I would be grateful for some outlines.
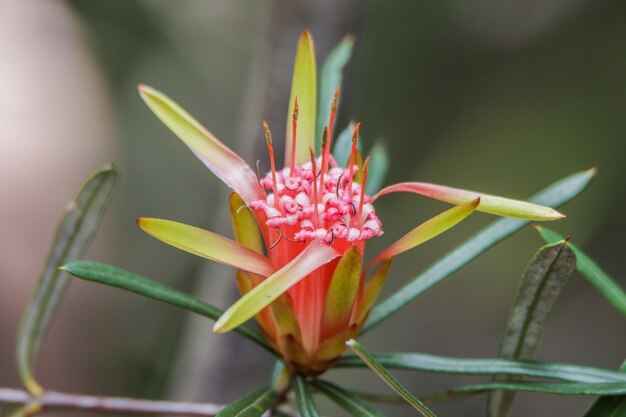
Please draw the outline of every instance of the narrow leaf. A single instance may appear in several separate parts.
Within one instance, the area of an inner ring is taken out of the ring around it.
[[[302,376],[296,375],[294,379],[294,393],[299,412],[301,417],[317,417],[319,416],[309,384]]]
[[[212,320],[216,320],[222,315],[223,311],[194,297],[152,280],[112,266],[100,263],[83,261],[76,261],[63,266],[62,269],[79,278],[89,281],[95,282],[122,289],[199,314]],[[245,327],[239,327],[234,331],[256,343],[270,352],[274,353],[273,349],[268,345],[264,338],[258,331]]]
[[[555,220],[561,219],[565,216],[551,208],[532,203],[471,191],[433,184],[420,182],[407,182],[392,185],[383,189],[373,197],[375,200],[380,197],[387,194],[397,192],[408,192],[418,194],[457,205],[466,203],[480,197],[480,204],[476,210],[492,214],[536,221]]]
[[[223,410],[218,413],[215,417],[260,417],[269,409],[277,403],[278,399],[278,394],[272,388],[262,388],[247,394],[241,398],[225,406]]]
[[[433,417],[436,415],[419,400],[414,396],[395,378],[359,343],[356,340],[352,339],[347,342],[347,344],[350,348],[359,358],[365,362],[367,366],[383,380],[394,392],[400,396],[423,416],[428,417]]]
[[[329,54],[321,68],[319,96],[320,111],[318,113],[316,136],[316,147],[318,154],[321,148],[321,137],[323,128],[329,124],[331,108],[335,92],[337,88],[341,87],[343,77],[342,73],[352,54],[355,41],[353,36],[347,34],[343,39]]]
[[[200,228],[168,220],[151,218],[139,218],[136,223],[143,231],[160,240],[177,248],[193,254],[263,276],[268,276],[276,271],[269,260],[261,254],[220,235]]]
[[[336,250],[316,239],[308,245],[301,253],[290,262],[265,280],[241,298],[224,313],[215,324],[214,331],[220,333],[233,329],[251,318],[292,286],[311,273],[340,255]]]
[[[367,265],[370,266],[380,261],[390,259],[399,254],[409,250],[435,237],[449,229],[463,220],[471,214],[479,204],[479,199],[467,203],[450,209],[432,218],[418,226],[412,230],[378,255]]]
[[[572,382],[596,383],[603,382],[626,382],[626,374],[611,370],[579,365],[551,362],[528,360],[516,360],[496,358],[459,358],[439,356],[427,354],[410,352],[412,353],[380,353],[372,355],[383,366],[390,369],[399,369],[450,374],[467,375],[485,375],[492,376],[496,374],[502,374],[537,378],[556,379]],[[364,367],[363,362],[358,357],[351,355],[346,355],[339,360],[335,367]]]
[[[52,244],[45,266],[22,320],[17,339],[16,354],[19,373],[26,388],[35,396],[41,394],[42,389],[35,380],[33,374],[39,346],[51,320],[69,284],[69,275],[57,269],[61,264],[80,258],[85,252],[97,230],[118,180],[118,173],[115,166],[109,165],[101,168],[91,175],[78,192],[61,221]]]
[[[315,148],[315,135],[317,107],[317,82],[315,53],[312,35],[306,29],[302,34],[298,43],[294,66],[292,84],[288,110],[287,125],[285,140],[285,166],[289,166],[291,162],[292,146],[292,114],[296,97],[298,98],[299,114],[297,125],[297,137],[295,155],[295,165],[301,164],[309,161],[309,148]]]
[[[352,142],[352,138],[355,127],[355,122],[350,122],[348,126],[338,135],[334,145],[332,153],[335,160],[338,166],[342,167],[347,165],[351,151]],[[357,150],[362,151],[360,136],[357,140]]]
[[[352,416],[359,417],[385,417],[382,413],[363,401],[357,396],[343,389],[338,386],[327,381],[319,380],[314,382],[314,386],[318,389],[325,395],[336,403],[345,410],[349,412]]]
[[[590,383],[556,382],[493,382],[490,383],[471,385],[455,388],[447,391],[451,393],[474,392],[485,392],[497,390],[531,392],[562,395],[588,395],[595,396],[599,395],[614,396],[626,395],[626,384],[622,382]]]
[[[154,113],[174,134],[180,138],[206,167],[229,187],[240,195],[246,203],[263,198],[266,194],[260,185],[254,172],[240,157],[220,141],[179,105],[161,92],[148,86],[140,85],[139,92],[143,100]]]
[[[569,248],[566,241],[561,241],[541,248],[529,263],[518,288],[501,344],[499,356],[508,359],[530,359],[537,348],[551,310],[574,267],[576,260],[574,253]],[[511,407],[515,393],[495,392],[490,394],[488,401],[489,416],[502,417],[507,415]],[[514,381],[514,377],[496,377],[495,381]]]
[[[401,309],[420,295],[444,280],[469,263],[498,243],[520,230],[531,222],[519,219],[506,218],[496,220],[475,234],[463,243],[441,258],[399,290],[374,308],[362,332],[368,331]],[[530,201],[541,205],[557,207],[571,200],[583,192],[595,174],[594,169],[574,174],[558,181],[531,198]]]
[[[626,316],[626,292],[595,262],[578,247],[570,242],[569,246],[576,256],[576,268],[588,279],[590,283],[596,287],[615,308]],[[536,226],[537,229],[546,242],[552,243],[565,239],[556,232],[547,228]]]
[[[333,334],[339,330],[348,326],[359,288],[361,275],[361,256],[358,249],[354,246],[343,255],[338,263],[329,286],[324,307],[322,326],[322,336]]]
[[[383,144],[376,142],[372,148],[369,155],[370,159],[368,179],[366,186],[366,192],[368,195],[372,195],[379,191],[386,177],[390,163],[390,158],[386,146]]]
[[[584,417],[621,417],[626,416],[626,396],[602,396],[593,405],[590,410],[586,413]],[[618,372],[626,374],[626,362],[623,362]]]

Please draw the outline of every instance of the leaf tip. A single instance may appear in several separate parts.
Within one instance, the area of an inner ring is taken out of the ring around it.
[[[345,342],[346,346],[349,346],[347,347],[351,348],[357,344],[355,343],[357,343],[355,339],[350,339]]]
[[[598,172],[598,168],[596,167],[592,167],[586,171],[589,177],[594,177]]]

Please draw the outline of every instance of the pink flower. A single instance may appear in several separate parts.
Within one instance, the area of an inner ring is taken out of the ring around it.
[[[195,119],[165,95],[147,86],[139,86],[140,94],[150,108],[192,151],[211,171],[233,190],[229,199],[235,241],[208,231],[168,220],[141,218],[137,222],[144,231],[165,242],[189,252],[237,268],[237,284],[242,296],[215,324],[214,332],[227,331],[254,317],[272,345],[293,370],[308,375],[317,375],[330,367],[345,350],[345,342],[356,335],[365,322],[387,275],[392,258],[436,236],[464,219],[475,210],[534,220],[551,220],[564,217],[552,209],[529,203],[426,183],[401,183],[385,188],[372,197],[365,193],[368,174],[369,158],[363,161],[356,146],[360,124],[355,127],[349,161],[346,167],[339,167],[330,153],[338,93],[330,110],[328,127],[323,130],[321,155],[314,156],[316,109],[316,70],[313,40],[305,30],[298,44],[287,127],[285,161],[283,169],[277,169],[269,127],[264,123],[271,168],[265,177],[259,179],[244,161],[209,132]],[[363,266],[363,252],[367,240],[382,235],[383,229],[373,204],[380,196],[400,191],[417,193],[457,205],[412,230]]]

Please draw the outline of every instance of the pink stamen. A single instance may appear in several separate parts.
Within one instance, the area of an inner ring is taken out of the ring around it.
[[[321,144],[322,150],[321,172],[320,184],[323,188],[324,184],[325,184],[324,180],[324,176],[327,165],[327,153],[326,151],[328,143],[327,144],[328,138],[328,133],[329,131],[327,127],[324,127],[322,135],[322,140]],[[324,194],[324,192],[322,187],[322,194]]]
[[[332,145],[332,136],[337,107],[339,94],[340,92],[340,88],[337,88],[335,92],[334,98],[331,107],[330,119],[329,123],[328,132],[328,146],[325,148],[322,144],[323,157],[325,157],[326,163],[325,165],[322,165],[322,169],[327,172],[328,167],[327,165],[329,152]]]
[[[356,150],[357,146],[357,141],[361,122],[358,122],[355,127],[352,138],[352,146],[349,161],[349,169],[348,194],[351,199],[352,193],[352,186],[354,174],[354,166]]]
[[[292,115],[292,138],[291,159],[290,172],[290,176],[294,176],[295,165],[296,143],[297,130],[298,112],[298,98],[296,95],[294,102],[294,107]]]
[[[316,158],[313,149],[309,147],[312,166],[313,182],[313,197],[312,201],[314,212],[314,224],[317,226],[319,222],[318,201],[317,181],[316,162]]]
[[[266,121],[263,121],[263,125],[265,132],[266,143],[268,147],[268,153],[269,151],[271,169],[272,177],[272,185],[274,196],[274,206],[278,207],[277,201],[278,199],[277,187],[276,174],[275,161],[271,133],[268,125]]]
[[[359,208],[357,213],[358,223],[360,225],[364,224],[363,223],[362,213],[365,196],[365,192],[368,174],[369,165],[370,157],[368,156],[364,162],[363,171],[363,180],[361,186],[361,190],[359,204]]]

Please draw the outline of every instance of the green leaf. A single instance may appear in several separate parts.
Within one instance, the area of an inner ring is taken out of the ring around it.
[[[370,159],[368,177],[366,187],[366,192],[368,195],[372,195],[379,191],[385,180],[388,170],[390,162],[390,158],[386,146],[383,144],[376,142],[372,148],[369,155]]]
[[[495,221],[475,234],[466,241],[447,254],[388,298],[374,308],[362,332],[368,331],[401,309],[420,295],[444,280],[495,245],[528,225],[530,221],[508,218],[503,218]],[[558,207],[579,195],[587,186],[594,175],[596,170],[588,170],[571,175],[555,183],[531,198],[532,202],[553,207]]]
[[[382,413],[363,401],[357,396],[345,390],[338,386],[327,381],[318,380],[314,382],[314,386],[318,389],[325,395],[351,414],[356,417],[385,417]]]
[[[394,392],[400,396],[415,409],[421,414],[426,417],[435,417],[435,414],[419,400],[414,396],[395,378],[361,345],[353,339],[351,339],[346,343],[357,356],[366,363],[368,367],[380,377]]]
[[[528,265],[518,288],[501,344],[499,356],[508,359],[531,359],[538,345],[549,315],[576,262],[576,257],[568,246],[566,240],[541,247]],[[507,415],[512,405],[515,393],[505,392],[494,392],[489,395],[488,404],[488,414],[495,417],[503,417]],[[496,376],[495,381],[514,381],[516,377],[506,377]]]
[[[215,324],[213,330],[219,333],[228,331],[240,325],[255,315],[295,284],[306,277],[311,273],[340,255],[336,250],[318,240],[314,240],[303,251],[290,262],[282,268],[267,278],[243,296],[229,308],[223,314]]]
[[[626,396],[605,396],[599,398],[593,405],[590,410],[586,413],[584,417],[622,417],[626,416]],[[626,360],[619,369],[619,373],[626,373]]]
[[[459,358],[439,356],[427,354],[410,352],[412,353],[380,353],[371,355],[384,366],[391,369],[400,369],[460,375],[489,375],[502,374],[551,379],[558,379],[571,382],[584,382],[588,383],[603,382],[626,382],[626,375],[612,370],[571,364],[529,360],[515,360],[496,358]],[[364,367],[363,362],[356,356],[348,355],[341,358],[335,367]]]
[[[321,326],[323,335],[332,335],[344,328],[349,324],[350,319],[359,288],[361,276],[361,256],[357,246],[352,246],[342,257],[337,264],[327,291]]]
[[[311,392],[311,388],[308,382],[301,375],[296,375],[294,379],[294,392],[299,413],[301,417],[318,417],[319,415]]]
[[[347,35],[342,40],[329,54],[322,66],[320,75],[319,104],[320,106],[318,114],[316,134],[316,146],[317,154],[320,154],[321,144],[321,137],[323,128],[329,124],[331,108],[336,89],[341,87],[343,77],[342,73],[344,68],[351,58],[355,41],[353,36]]]
[[[228,186],[240,195],[244,201],[248,203],[265,197],[265,193],[252,169],[234,152],[220,141],[191,115],[178,104],[161,92],[148,86],[140,85],[139,90],[142,99],[153,112],[174,134],[182,140],[185,144],[208,169]]]
[[[290,166],[292,159],[292,115],[296,96],[298,101],[299,113],[297,124],[297,136],[295,154],[295,164],[299,165],[310,160],[309,148],[315,149],[315,135],[317,106],[317,83],[315,50],[311,34],[305,30],[302,34],[298,43],[294,67],[289,104],[285,140],[285,166]]]
[[[626,292],[594,261],[574,244],[570,242],[569,246],[575,254],[577,259],[576,267],[589,281],[593,285],[598,289],[613,306],[623,314],[626,315]],[[553,243],[564,239],[556,232],[548,228],[536,226],[537,229],[546,242]]]
[[[267,257],[251,249],[221,235],[200,228],[169,220],[152,218],[139,218],[136,223],[143,231],[164,242],[177,248],[201,257],[266,277],[274,273],[275,269]]]
[[[448,390],[449,393],[453,393],[486,392],[495,390],[518,391],[542,393],[560,395],[590,395],[594,396],[598,395],[617,396],[626,394],[626,383],[622,382],[592,383],[552,382],[493,382],[489,383],[464,386]]]
[[[17,338],[16,355],[18,368],[22,381],[31,394],[36,396],[41,394],[42,388],[34,379],[35,360],[43,337],[54,314],[69,284],[69,276],[57,268],[65,263],[80,258],[85,252],[97,230],[118,180],[118,173],[115,165],[107,165],[94,172],[80,189],[62,219],[56,233],[43,271],[22,320]]]
[[[351,152],[352,140],[353,133],[355,128],[355,122],[351,122],[339,135],[336,140],[332,151],[333,157],[337,163],[337,166],[342,167],[346,166]],[[357,150],[362,151],[360,136],[357,141]]]
[[[85,280],[95,282],[122,289],[168,304],[182,308],[213,320],[217,320],[222,315],[223,311],[194,297],[149,279],[112,266],[100,263],[84,261],[76,261],[61,267],[72,275]],[[238,327],[235,332],[249,339],[274,354],[274,350],[270,347],[259,332],[246,327]]]
[[[215,417],[260,417],[269,409],[276,404],[278,400],[278,396],[277,392],[270,388],[265,387],[247,394],[241,398],[225,406],[223,410],[218,413]]]

